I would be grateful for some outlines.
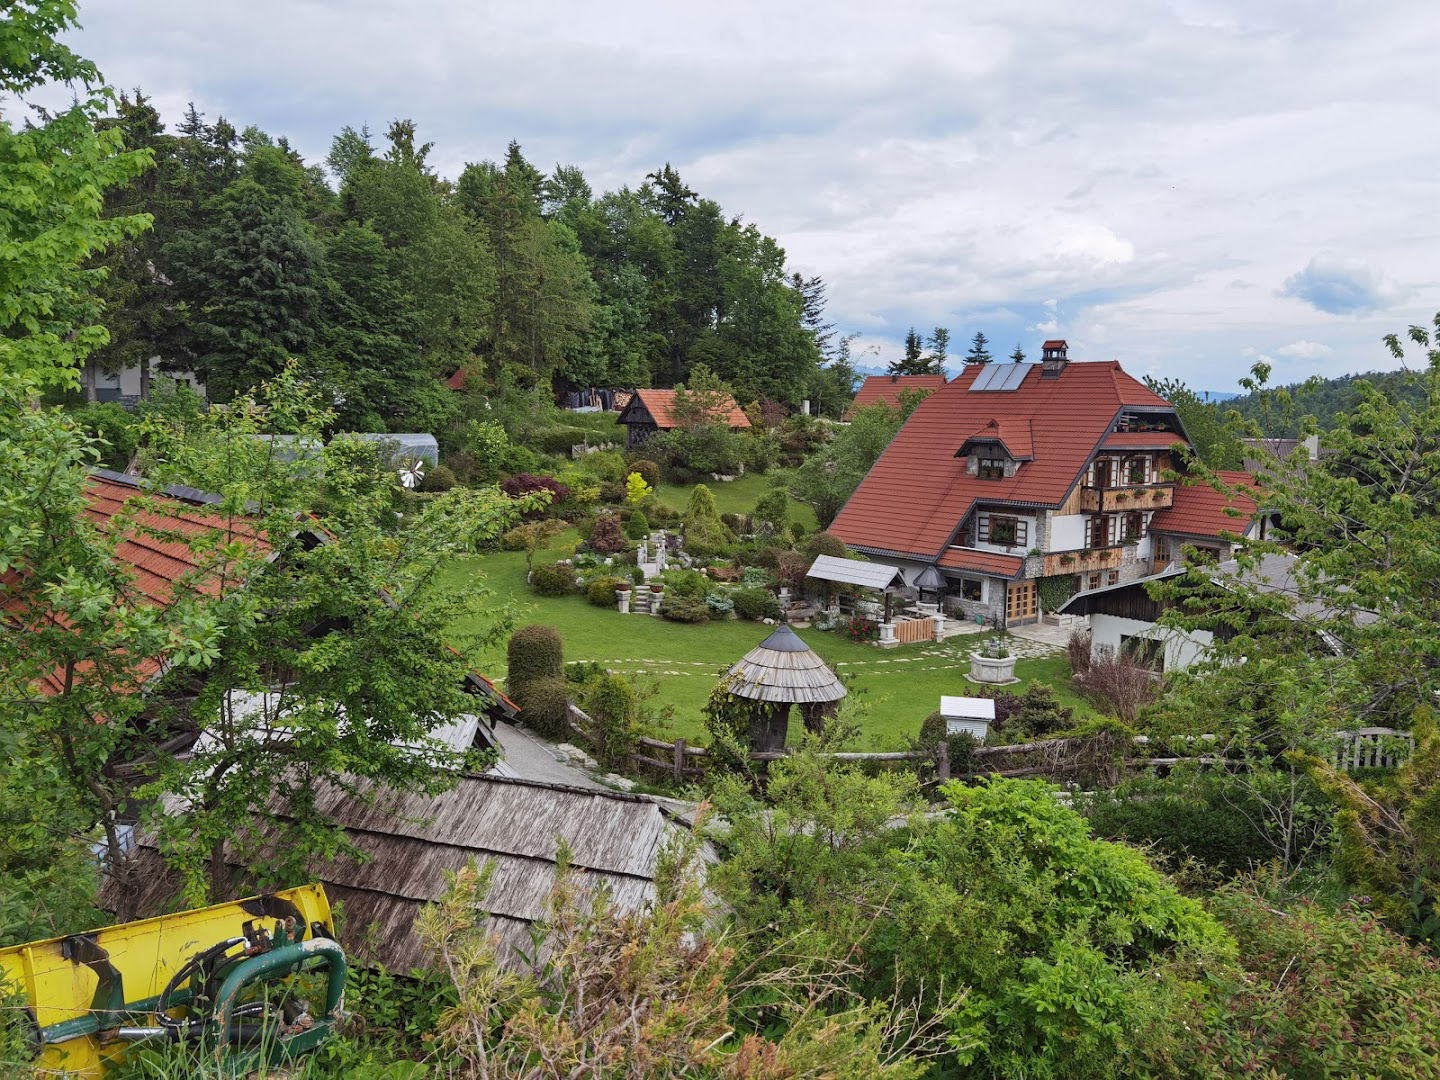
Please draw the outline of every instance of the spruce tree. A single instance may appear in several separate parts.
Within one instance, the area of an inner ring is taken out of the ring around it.
[[[988,350],[988,340],[983,332],[977,331],[974,336],[969,350],[965,357],[965,364],[982,364],[989,363],[992,358]]]
[[[278,373],[288,356],[305,354],[313,345],[320,316],[321,255],[308,226],[295,207],[269,193],[256,181],[247,176],[235,182],[210,207],[214,222],[203,231],[180,238],[167,250],[176,272],[177,289],[187,302],[187,319],[194,338],[195,366],[212,398],[225,401]]]
[[[1018,363],[1022,363],[1026,361],[1026,356],[1019,342],[1017,342],[1014,350],[1010,356],[1011,361]]]

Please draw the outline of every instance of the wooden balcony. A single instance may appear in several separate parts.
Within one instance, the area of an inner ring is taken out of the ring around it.
[[[1080,510],[1087,513],[1109,513],[1133,510],[1157,510],[1170,507],[1173,502],[1174,485],[1167,483],[1144,485],[1127,485],[1102,489],[1088,486],[1082,487],[1080,495]]]
[[[1119,568],[1130,546],[1122,544],[1104,548],[1085,549],[1045,555],[1043,561],[1043,576],[1085,573]]]

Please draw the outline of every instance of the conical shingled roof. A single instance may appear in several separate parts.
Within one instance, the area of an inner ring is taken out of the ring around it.
[[[818,655],[805,644],[788,625],[782,625],[730,669],[730,691],[739,697],[766,702],[794,704],[829,703],[846,697],[846,688]]]

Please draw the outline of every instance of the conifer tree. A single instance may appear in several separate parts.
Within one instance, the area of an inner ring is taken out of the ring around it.
[[[972,339],[971,346],[964,359],[966,364],[984,364],[990,362],[992,358],[988,350],[988,340],[983,332],[977,331]]]

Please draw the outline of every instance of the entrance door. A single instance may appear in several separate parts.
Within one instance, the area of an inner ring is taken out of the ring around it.
[[[1038,616],[1037,601],[1037,588],[1034,579],[1009,583],[1007,591],[1007,600],[1006,617],[1007,625],[1035,621]]]

